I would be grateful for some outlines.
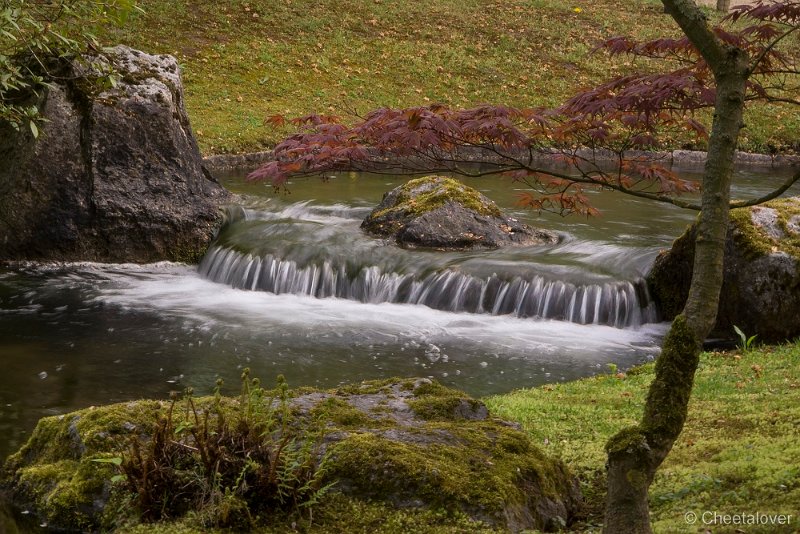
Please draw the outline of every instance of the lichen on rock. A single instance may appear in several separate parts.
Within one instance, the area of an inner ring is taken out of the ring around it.
[[[402,523],[413,529],[416,521],[429,525],[433,521],[445,531],[469,531],[541,529],[554,530],[572,518],[581,500],[577,483],[562,463],[544,455],[517,426],[492,418],[481,402],[427,379],[392,379],[362,383],[333,390],[298,389],[287,392],[293,426],[302,435],[319,436],[319,424],[324,429],[320,460],[324,462],[325,483],[334,484],[317,505],[313,517],[322,531],[359,530],[359,517],[341,516],[340,508],[357,509],[367,519],[377,510],[390,517],[403,517]],[[137,520],[124,482],[112,482],[115,466],[101,460],[120,455],[120,446],[133,435],[148,436],[169,404],[155,401],[137,401],[83,410],[41,420],[28,443],[8,459],[2,471],[2,484],[9,488],[16,503],[36,512],[51,527],[84,530],[116,528],[121,525],[135,530]],[[277,528],[275,521],[287,520],[282,514],[261,514],[259,527]],[[172,518],[174,523],[190,529],[203,510],[197,510],[190,516]],[[225,409],[236,409],[239,400],[223,397]],[[169,530],[171,522],[149,525],[151,531]],[[213,399],[202,398],[194,400],[202,411]]]
[[[394,238],[399,245],[410,248],[419,247],[449,250],[491,249],[503,246],[549,244],[558,243],[558,235],[548,231],[533,229],[516,219],[503,215],[497,205],[479,192],[451,178],[439,176],[429,176],[410,181],[385,194],[383,200],[363,221],[361,227],[370,234]]]

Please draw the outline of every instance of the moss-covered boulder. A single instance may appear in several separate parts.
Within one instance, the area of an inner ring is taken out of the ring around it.
[[[725,248],[724,277],[717,320],[711,336],[725,338],[735,338],[734,324],[748,335],[758,335],[758,340],[766,342],[779,342],[800,337],[800,196],[770,201],[762,206],[732,210]],[[681,311],[688,295],[694,257],[695,224],[675,241],[671,249],[660,253],[647,277],[650,293],[658,304],[665,319],[671,319]]]
[[[270,394],[247,397],[265,406],[246,406],[247,413],[282,413],[280,428],[317,441],[314,448],[292,440],[287,447],[314,452],[323,485],[332,484],[314,506],[313,525],[307,515],[292,516],[290,512],[232,508],[241,518],[232,524],[269,532],[286,531],[291,521],[319,532],[381,531],[381,525],[395,525],[399,531],[434,532],[552,530],[569,523],[581,501],[577,483],[562,464],[544,455],[517,426],[492,418],[483,403],[426,379],[393,380],[359,384],[328,391],[307,389],[290,390],[281,408]],[[89,409],[41,420],[26,445],[7,460],[2,472],[2,483],[11,493],[16,504],[34,512],[52,527],[79,530],[120,528],[139,532],[136,498],[117,464],[130,450],[131,437],[143,444],[157,441],[153,430],[167,417],[175,419],[175,440],[183,439],[181,447],[203,449],[204,445],[186,441],[186,414],[198,429],[194,413],[210,413],[215,405],[229,415],[243,409],[244,398],[207,397],[193,400],[192,410],[170,409],[170,402],[139,401]],[[208,530],[210,512],[197,509],[145,527],[148,532],[190,529]],[[280,434],[269,438],[283,444]],[[225,492],[225,496],[236,497],[235,492]]]
[[[412,248],[419,247],[449,250],[490,249],[513,245],[553,244],[558,242],[558,236],[550,231],[534,229],[516,219],[503,215],[497,205],[479,192],[453,179],[440,176],[430,176],[409,181],[385,194],[383,200],[363,221],[361,227],[370,234],[392,238],[401,246]]]

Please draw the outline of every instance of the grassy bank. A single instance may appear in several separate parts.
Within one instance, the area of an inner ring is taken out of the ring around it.
[[[614,60],[590,52],[601,39],[625,33],[643,38],[676,33],[675,26],[656,0],[611,1],[517,0],[492,1],[484,0],[234,0],[230,2],[139,0],[146,13],[134,16],[124,30],[104,38],[109,42],[123,42],[150,52],[174,54],[183,66],[188,110],[204,153],[241,152],[266,148],[288,132],[264,128],[264,119],[274,114],[298,115],[313,112],[334,113],[365,112],[381,106],[415,106],[437,101],[462,108],[487,101],[517,106],[555,106],[580,89],[632,69],[631,60],[622,57]],[[759,107],[749,114],[741,148],[755,153],[798,148],[800,114],[796,110]],[[681,147],[684,140],[672,139],[671,148]]]
[[[656,532],[675,533],[705,531],[706,527],[712,532],[797,532],[800,527],[800,343],[740,353],[708,353],[703,355],[684,432],[659,472],[651,490],[651,509]],[[604,493],[604,444],[611,435],[624,426],[634,423],[640,414],[646,389],[654,374],[651,364],[616,376],[611,374],[569,383],[542,387],[488,398],[487,403],[494,414],[520,422],[536,442],[576,470],[583,482],[588,501],[589,516],[580,529],[600,529]],[[703,526],[702,519],[689,528],[684,515],[692,511],[700,516],[707,511],[728,514],[792,514],[791,524],[787,526]]]

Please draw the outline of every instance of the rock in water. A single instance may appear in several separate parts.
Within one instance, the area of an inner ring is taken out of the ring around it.
[[[725,248],[724,275],[716,324],[711,335],[735,340],[734,324],[749,336],[757,335],[757,341],[780,342],[800,336],[800,196],[772,201],[761,206],[732,210]],[[681,311],[687,299],[693,264],[696,229],[694,225],[675,241],[671,249],[660,254],[647,278],[650,293],[658,304],[665,319],[671,319]]]
[[[399,245],[410,248],[419,247],[449,250],[493,249],[505,246],[517,246],[558,243],[559,238],[555,233],[531,228],[518,220],[503,215],[496,204],[477,191],[453,179],[439,176],[430,176],[409,181],[384,195],[382,202],[363,220],[361,228],[374,235],[394,238]]]
[[[201,166],[201,158],[184,105],[183,91],[177,61],[169,55],[153,56],[119,45],[83,62],[67,65],[66,72],[43,97],[39,106],[46,121],[37,140],[27,130],[17,132],[5,126],[0,139],[0,260],[87,260],[109,262],[147,262],[160,260],[195,261],[203,254],[221,220],[218,205],[230,196]],[[114,70],[119,81],[113,88],[103,73]]]

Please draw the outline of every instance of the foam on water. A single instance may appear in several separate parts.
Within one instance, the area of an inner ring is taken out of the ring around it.
[[[375,304],[337,298],[317,299],[302,295],[244,291],[206,281],[188,268],[175,267],[168,270],[159,269],[149,272],[142,267],[130,273],[115,270],[105,271],[109,282],[93,297],[94,301],[131,310],[152,311],[160,315],[186,319],[204,328],[216,331],[246,330],[267,337],[274,334],[298,336],[311,331],[315,336],[334,335],[338,332],[346,332],[349,338],[343,343],[352,345],[391,341],[395,342],[446,343],[468,349],[534,358],[538,355],[568,354],[601,361],[609,352],[656,351],[656,342],[663,329],[660,325],[623,329],[600,325],[583,325],[562,321],[522,319],[510,316],[495,316],[445,312],[418,305],[383,303]]]

